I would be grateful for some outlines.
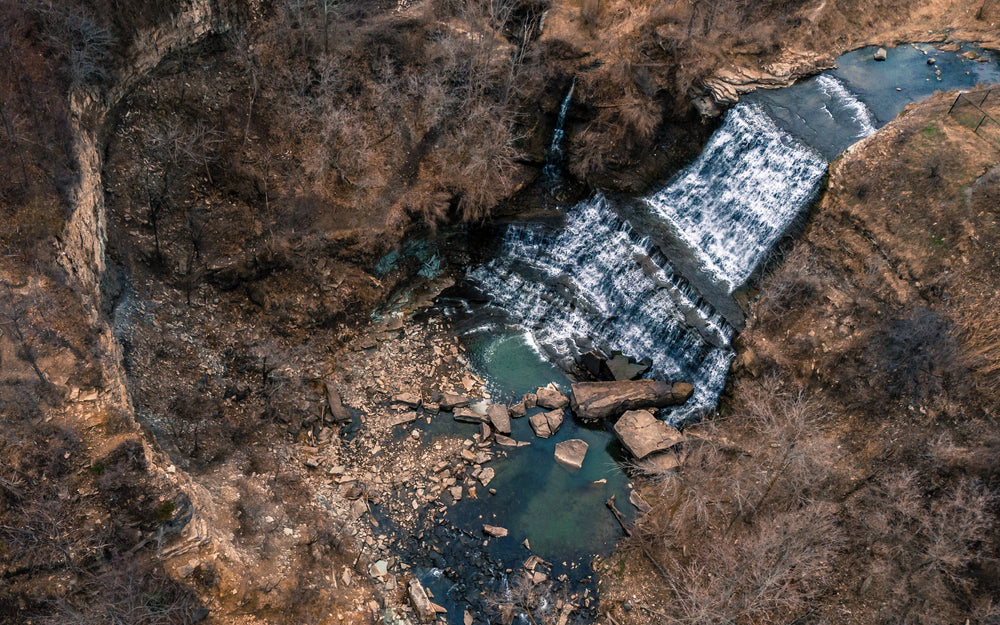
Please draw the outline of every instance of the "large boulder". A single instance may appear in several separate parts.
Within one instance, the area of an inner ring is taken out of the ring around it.
[[[659,420],[650,412],[646,410],[634,410],[624,413],[614,426],[615,433],[630,453],[638,459],[642,459],[656,452],[666,451],[684,440],[684,436],[676,429]]]
[[[467,396],[450,393],[442,393],[439,403],[440,410],[451,411],[457,408],[466,407],[470,405],[470,398]]]
[[[880,47],[874,53],[873,57],[875,61],[887,61],[887,52],[885,48]]]
[[[556,461],[571,469],[581,469],[582,465],[589,447],[588,443],[580,439],[570,439],[556,444],[554,454]]]
[[[511,434],[511,425],[510,416],[507,408],[503,405],[491,404],[486,408],[486,413],[493,430],[501,434],[507,435]]]
[[[591,382],[573,384],[570,405],[577,417],[583,420],[597,420],[616,417],[630,410],[649,408],[659,408],[683,404],[693,393],[693,385],[683,382],[670,383],[652,380],[633,380],[635,381]]]
[[[569,405],[569,400],[564,394],[557,390],[551,388],[543,387],[536,390],[536,398],[537,406],[548,409],[563,409]]]
[[[544,413],[540,413],[529,417],[529,423],[536,436],[540,438],[548,438],[557,432],[563,423],[564,417],[562,408]]]

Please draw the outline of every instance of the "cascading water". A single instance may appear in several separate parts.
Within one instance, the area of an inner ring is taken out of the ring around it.
[[[564,160],[562,145],[565,134],[564,129],[566,116],[570,106],[575,86],[575,77],[566,95],[562,101],[551,143],[546,155],[546,162],[543,168],[542,176],[544,181],[550,185],[556,184],[561,177]]]

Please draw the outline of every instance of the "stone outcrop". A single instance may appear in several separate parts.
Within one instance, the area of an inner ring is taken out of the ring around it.
[[[690,383],[678,382],[672,383],[650,380],[637,380],[633,381],[595,382],[573,384],[570,404],[574,413],[580,419],[590,421],[616,417],[630,410],[649,408],[660,408],[682,404],[693,394],[693,388]]]
[[[588,443],[580,439],[570,439],[560,442],[555,446],[554,457],[561,464],[572,469],[581,469],[589,447]]]
[[[666,451],[684,440],[684,436],[676,429],[659,420],[650,412],[646,410],[632,410],[623,414],[614,427],[615,432],[621,442],[636,459],[642,459],[656,452]]]

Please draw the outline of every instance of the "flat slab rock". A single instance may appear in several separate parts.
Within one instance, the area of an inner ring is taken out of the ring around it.
[[[634,381],[590,382],[573,384],[570,405],[577,417],[584,420],[597,420],[616,417],[630,410],[649,408],[659,408],[682,404],[688,400],[693,392],[693,387],[690,383],[680,382],[671,383],[653,380],[636,380]]]
[[[557,432],[560,428],[564,419],[563,409],[558,409],[547,412],[534,415],[529,418],[529,424],[537,437],[542,438],[548,438]]]
[[[511,434],[511,423],[510,416],[507,409],[504,405],[494,404],[490,404],[485,411],[492,429],[501,434],[506,435]]]
[[[642,459],[653,453],[667,450],[683,441],[684,437],[679,431],[656,418],[651,412],[644,410],[634,410],[624,413],[614,427],[615,433],[630,453],[638,459]]]
[[[589,447],[588,443],[580,439],[570,439],[556,444],[554,454],[556,461],[569,468],[576,469],[581,469]]]

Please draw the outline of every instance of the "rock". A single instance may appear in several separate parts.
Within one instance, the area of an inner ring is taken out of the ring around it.
[[[529,393],[524,395],[522,402],[528,409],[536,407],[537,403],[537,395],[533,393]]]
[[[454,410],[453,420],[466,423],[478,424],[486,422],[486,417],[475,412],[467,408],[458,408]]]
[[[329,382],[324,383],[326,391],[328,406],[333,423],[346,423],[351,421],[351,415],[349,411],[343,404],[339,393],[335,387]]]
[[[497,434],[495,437],[496,442],[500,445],[504,447],[517,447],[517,441],[507,436]]]
[[[614,426],[615,433],[630,453],[638,459],[642,459],[655,452],[664,451],[683,441],[684,437],[679,431],[656,418],[651,412],[644,410],[633,410],[625,413]]]
[[[387,574],[388,570],[388,562],[385,560],[379,560],[371,566],[369,570],[370,574],[374,577],[380,578],[384,578]]]
[[[647,513],[651,511],[652,507],[642,497],[636,490],[631,490],[629,497],[629,502],[642,513]]]
[[[549,429],[548,422],[544,414],[536,414],[529,418],[529,423],[536,436],[540,438],[549,438],[552,434],[551,430]]]
[[[563,410],[560,409],[534,415],[529,418],[529,423],[536,436],[540,438],[548,438],[557,432],[563,422]]]
[[[636,380],[632,381],[598,382],[577,383],[572,385],[571,407],[574,413],[582,420],[596,420],[615,417],[629,410],[648,408],[658,408],[682,404],[693,394],[693,388],[690,384],[682,382],[671,383],[652,380]]]
[[[506,537],[509,533],[507,529],[502,527],[489,525],[483,525],[483,531],[486,535],[494,537]]]
[[[876,51],[873,57],[875,61],[886,61],[887,57],[887,52],[885,48],[880,47]]]
[[[448,489],[452,497],[456,502],[462,499],[463,490],[462,486],[455,486]]]
[[[472,612],[467,608],[464,612],[463,619],[463,625],[473,625],[474,621],[474,616]]]
[[[526,416],[526,407],[524,401],[518,403],[511,406],[508,411],[510,418],[521,418]]]
[[[532,574],[531,579],[532,583],[537,585],[546,582],[548,578],[545,572],[540,571],[536,571]]]
[[[389,422],[389,427],[394,427],[415,422],[417,418],[417,413],[414,411],[407,411],[390,417]]]
[[[639,472],[644,473],[650,476],[661,476],[667,472],[677,469],[683,464],[686,454],[679,454],[672,451],[654,454],[649,456],[645,459],[636,463],[636,468]]]
[[[480,434],[479,432],[480,441],[486,441],[493,435],[493,431],[490,426],[485,423],[481,423],[480,426]]]
[[[963,53],[960,57],[970,60],[974,60],[980,57],[979,53],[974,51],[970,50]]]
[[[589,446],[586,442],[580,439],[570,439],[556,444],[555,449],[554,456],[557,461],[565,466],[577,470],[581,468]]]
[[[449,393],[443,393],[439,402],[440,410],[451,411],[457,408],[468,407],[470,403],[470,398],[464,395],[460,395]]]
[[[427,595],[426,591],[417,579],[412,579],[409,584],[408,591],[410,602],[421,623],[430,623],[434,621],[437,613],[433,605]]]
[[[601,378],[613,381],[618,381],[635,380],[650,370],[652,362],[648,360],[636,361],[619,354],[603,363]]]
[[[423,402],[423,408],[424,412],[429,415],[436,415],[440,412],[440,407],[438,403]]]
[[[935,65],[936,63],[936,58],[934,57],[929,57],[926,61],[927,64],[930,65]]]
[[[477,478],[479,480],[483,487],[486,487],[495,476],[495,471],[493,468],[487,467],[480,472]]]
[[[511,433],[511,423],[507,408],[505,406],[496,404],[490,404],[486,410],[487,416],[492,427],[495,431],[501,434],[508,435]]]
[[[591,350],[581,355],[579,363],[589,373],[595,378],[600,378],[602,366],[607,359],[602,354],[595,350]]]
[[[475,453],[469,449],[461,449],[460,455],[465,462],[472,463],[476,463],[477,457]]]
[[[400,393],[392,396],[392,403],[402,404],[415,409],[419,407],[421,402],[421,399],[419,395],[412,393]]]
[[[569,406],[569,399],[562,393],[555,389],[545,387],[537,388],[536,395],[536,406],[549,409],[560,409]]]
[[[499,607],[501,625],[511,625],[516,614],[516,609],[514,604],[510,603],[502,603]]]

